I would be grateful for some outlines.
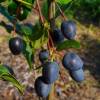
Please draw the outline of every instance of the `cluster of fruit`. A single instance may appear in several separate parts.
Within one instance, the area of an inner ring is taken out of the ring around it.
[[[42,62],[43,66],[42,72],[42,76],[38,77],[35,82],[35,86],[36,94],[37,92],[38,96],[43,97],[47,97],[49,93],[51,88],[51,84],[56,81],[59,75],[59,69],[60,69],[58,64],[56,63],[58,62],[49,62],[48,59],[49,55],[48,51],[44,50],[42,50],[39,55],[40,61]],[[65,68],[69,70],[71,76],[75,81],[80,82],[84,80],[84,75],[82,67],[83,69],[83,63],[81,59],[77,54],[73,53],[68,53],[70,54],[65,54],[65,56],[63,58],[62,63],[64,67]]]
[[[60,70],[58,63],[55,61],[53,61],[49,60],[50,56],[50,54],[48,50],[41,50],[39,54],[39,59],[42,64],[43,67],[42,72],[42,76],[38,77],[35,82],[35,89],[37,94],[41,97],[47,97],[50,92],[52,83],[53,83],[58,79],[59,73],[59,68]],[[62,58],[62,63],[64,67],[64,68],[68,69],[71,76],[75,81],[80,82],[84,80],[83,63],[83,62],[79,56],[76,54],[71,52],[69,53],[64,55],[63,60]],[[64,21],[61,25],[61,30],[59,29],[54,29],[52,37],[53,41],[57,43],[60,42],[64,41],[64,36],[68,39],[73,40],[75,36],[76,32],[76,27],[75,22],[71,21]],[[9,42],[9,47],[11,51],[14,55],[20,54],[23,50],[24,46],[24,43],[22,39],[18,37],[13,37],[15,38],[11,38]]]
[[[73,40],[75,39],[76,31],[76,26],[75,22],[74,22],[70,20],[66,20],[61,23],[61,29],[55,27],[54,25],[55,23],[51,25],[51,23],[50,22],[51,30],[53,31],[49,31],[48,40],[47,46],[48,50],[46,48],[44,51],[44,49],[39,52],[39,59],[42,65],[42,75],[38,77],[37,78],[35,81],[35,89],[38,96],[43,97],[47,97],[49,94],[51,90],[52,85],[58,78],[60,69],[59,64],[55,61],[58,60],[53,58],[55,52],[57,52],[59,54],[56,50],[53,44],[57,44],[61,43],[62,44],[65,39],[65,38],[69,40]],[[83,62],[79,56],[76,53],[70,52],[66,54],[65,54],[62,60],[62,64],[64,67],[64,68],[68,70],[70,75],[75,81],[80,82],[84,80],[83,63]],[[29,5],[32,9],[32,6],[34,2],[34,0],[9,0],[9,3],[7,7],[8,11],[11,16],[13,16],[20,21],[22,21],[27,18],[28,15],[31,10],[28,6]],[[22,53],[24,54],[25,49],[26,51],[27,44],[23,37],[22,38],[17,36],[16,37],[10,38],[9,43],[9,48],[11,52],[15,55]],[[43,16],[41,14],[40,7],[39,9],[38,0],[37,2],[38,10],[41,23],[44,24],[44,22],[42,19]],[[9,74],[14,75],[13,69],[9,67],[4,65],[4,67],[8,70]],[[31,55],[32,55],[32,60],[33,62],[34,58],[32,54],[33,52],[27,48],[28,54]],[[0,0],[0,3],[4,1],[5,0]],[[50,42],[52,42],[52,45],[50,45]],[[34,49],[30,46],[28,46],[32,49]],[[51,50],[53,51],[51,55]],[[45,28],[45,25],[42,26]],[[34,37],[38,34],[32,36],[34,36]],[[53,10],[53,8],[52,9],[51,13]],[[52,6],[50,7],[55,7],[53,6]],[[29,55],[28,58],[30,58]],[[47,32],[49,29],[48,27],[48,29]],[[31,45],[30,43],[28,44]],[[25,6],[26,4],[27,6]],[[43,19],[45,19],[44,17]],[[24,4],[25,2],[25,5]],[[54,19],[55,21],[55,18]],[[37,32],[37,29],[36,30]]]
[[[30,9],[27,9],[29,8],[23,5],[19,2],[16,0],[11,0],[11,1],[8,6],[8,11],[11,15],[15,17],[19,20],[21,21],[27,18],[27,17],[29,13]],[[26,2],[31,3],[33,4],[34,0],[31,1],[33,2],[30,2],[30,0]]]
[[[80,57],[76,54],[72,52],[69,53],[64,55],[66,56],[63,57],[62,63],[65,68],[69,70],[71,76],[75,81],[79,82],[83,80],[84,80],[83,66],[83,62]],[[74,22],[70,20],[66,21],[63,21],[61,25],[61,30],[59,29],[54,29],[53,32],[52,37],[54,42],[57,43],[64,41],[64,36],[66,39],[73,40],[75,38],[76,32],[76,26],[75,22]]]
[[[42,97],[46,97],[49,93],[50,91],[51,83],[52,83],[58,78],[59,72],[59,67],[57,63],[55,62],[48,61],[49,56],[49,52],[46,50],[42,50],[39,54],[39,58],[40,60],[43,65],[43,69],[42,73],[43,75],[42,77],[38,77],[36,80],[35,84],[35,88],[38,95]],[[11,51],[14,55],[17,55],[21,53],[23,48],[23,42],[21,38],[17,37],[13,38],[11,38],[9,42],[9,47]]]
[[[76,34],[76,27],[75,22],[74,22],[70,20],[68,21],[63,21],[61,25],[61,29],[55,28],[53,31],[52,38],[55,43],[58,43],[64,41],[64,37],[70,40],[73,40]]]
[[[79,56],[76,54],[71,52],[69,53],[64,55],[62,62],[62,63],[64,67],[65,68],[69,70],[71,76],[75,81],[80,82],[84,80],[84,76],[83,67],[83,62]]]
[[[61,30],[57,28],[56,27],[53,31],[53,34],[51,34],[52,36],[53,41],[57,43],[60,42],[64,41],[64,37],[68,39],[73,40],[76,34],[76,27],[75,22],[71,21],[65,21],[63,22],[62,22],[61,26]],[[23,49],[24,45],[23,40],[19,37],[13,37],[15,38],[11,38],[9,42],[9,47],[13,54],[16,54],[14,55],[21,53],[21,52]]]
[[[48,96],[48,95],[50,91],[51,86],[50,84],[54,82],[58,77],[59,71],[59,65],[55,62],[45,62],[48,58],[49,53],[47,52],[49,51],[44,50],[40,52],[39,57],[41,62],[45,64],[43,66],[43,70],[42,72],[43,76],[37,78],[35,82],[35,87],[36,91],[39,96],[44,97]],[[64,55],[62,62],[62,63],[64,67],[65,68],[69,70],[71,76],[75,81],[80,82],[84,80],[84,73],[82,67],[83,69],[83,62],[79,56],[76,54],[71,52],[69,53]],[[61,30],[59,29],[54,29],[53,32],[52,37],[53,41],[57,43],[60,42],[64,41],[64,35],[67,39],[71,39],[70,40],[74,39],[76,32],[76,26],[74,22],[72,21],[64,21],[61,25]]]
[[[38,96],[43,97],[47,97],[50,92],[51,88],[51,84],[55,82],[58,78],[59,74],[59,64],[58,66],[57,62],[53,61],[48,61],[49,57],[49,52],[46,50],[42,50],[41,52],[40,50],[39,57],[39,58],[41,62],[43,67],[42,72],[42,76],[38,77],[35,82],[35,86],[36,94],[37,92]]]

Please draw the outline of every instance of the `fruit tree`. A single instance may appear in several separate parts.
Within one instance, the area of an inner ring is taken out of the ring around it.
[[[75,21],[71,20],[68,19],[65,15],[60,6],[72,2],[72,0],[43,0],[41,4],[40,2],[42,1],[38,0],[0,0],[0,13],[6,17],[12,24],[12,29],[10,32],[9,40],[8,41],[9,49],[13,55],[18,56],[16,55],[22,54],[26,59],[29,66],[29,71],[34,70],[41,70],[41,76],[37,77],[34,84],[35,89],[38,96],[41,97],[46,98],[50,100],[51,96],[54,91],[54,84],[56,80],[60,77],[60,72],[62,65],[68,71],[73,80],[77,82],[81,82],[84,80],[83,63],[82,59],[76,53],[72,52],[66,52],[65,55],[63,51],[66,51],[67,48],[73,48],[78,49],[80,48],[80,44],[79,42],[75,40],[76,32],[76,25]],[[8,81],[12,83],[19,91],[22,95],[23,94],[25,87],[15,78],[13,70],[9,66],[1,64],[0,67],[0,78],[4,80],[4,81]],[[33,9],[38,15],[39,19],[35,22],[34,21],[34,25],[30,25],[19,23],[24,21],[28,17],[29,13],[33,13]],[[34,55],[37,51],[39,48],[40,52],[38,52],[39,59],[41,64],[38,68],[34,68],[34,63],[35,65],[34,59],[35,59]],[[62,20],[61,23],[58,19],[60,15]],[[58,63],[60,60],[60,64]]]

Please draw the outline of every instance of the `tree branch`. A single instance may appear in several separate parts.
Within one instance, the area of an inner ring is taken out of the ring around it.
[[[39,0],[36,0],[37,5],[39,14],[40,19],[42,24],[44,24],[44,20],[42,15],[40,7]]]
[[[64,13],[61,9],[57,3],[56,4],[57,6],[61,14],[61,15],[64,19],[65,21],[66,19],[65,14]]]

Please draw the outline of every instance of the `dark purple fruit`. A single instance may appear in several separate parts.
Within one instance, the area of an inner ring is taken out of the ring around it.
[[[71,21],[63,21],[61,25],[61,30],[64,36],[68,39],[74,39],[74,38],[76,34],[76,26],[75,22]]]
[[[11,38],[9,41],[9,47],[11,51],[14,55],[17,55],[21,53],[23,49],[24,46],[23,41],[22,39],[18,37],[13,37],[15,38]]]
[[[35,82],[35,90],[38,96],[43,97],[47,97],[48,96],[50,92],[51,86],[50,84],[46,84],[43,79],[43,77],[38,77]]]
[[[75,80],[77,82],[82,82],[84,79],[84,74],[83,69],[78,69],[80,70],[72,71],[71,70],[70,74],[74,81]]]
[[[49,51],[45,50],[41,50],[39,54],[39,59],[43,64],[49,57]]]
[[[44,80],[47,84],[50,84],[57,80],[59,75],[59,65],[55,62],[47,62],[43,65],[43,69],[42,73]]]
[[[64,41],[64,37],[60,29],[54,29],[52,36],[53,41],[56,43],[58,43]]]
[[[67,69],[71,70],[75,70],[74,71],[82,68],[83,66],[83,62],[79,56],[76,54],[71,52],[69,53],[64,55],[62,62],[63,66]]]

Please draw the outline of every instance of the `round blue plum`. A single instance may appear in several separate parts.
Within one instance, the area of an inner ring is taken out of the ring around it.
[[[38,96],[43,97],[47,97],[48,96],[51,89],[51,85],[50,84],[46,84],[44,81],[42,76],[38,77],[35,81],[35,90]]]
[[[83,62],[79,56],[75,53],[70,52],[70,53],[64,55],[62,62],[63,66],[67,69],[72,70],[77,70],[82,68],[83,66]]]
[[[48,84],[50,84],[57,80],[59,75],[59,65],[55,62],[46,62],[43,66],[42,74],[44,78],[44,81]]]
[[[24,46],[23,41],[22,39],[18,37],[13,37],[15,38],[11,38],[9,41],[9,47],[11,51],[14,55],[17,55],[21,53],[23,49]]]
[[[75,22],[74,22],[70,20],[68,21],[63,21],[61,25],[61,30],[64,36],[68,39],[73,40],[76,34],[76,26]]]
[[[56,29],[53,30],[53,32],[52,37],[54,42],[57,43],[64,41],[64,37],[61,31],[61,30],[56,28]]]
[[[84,74],[83,69],[78,69],[80,70],[72,71],[71,70],[70,74],[74,81],[75,80],[77,82],[82,82],[84,79]]]
[[[40,63],[44,63],[49,57],[49,52],[46,50],[41,50],[39,54],[39,60],[42,62]]]

